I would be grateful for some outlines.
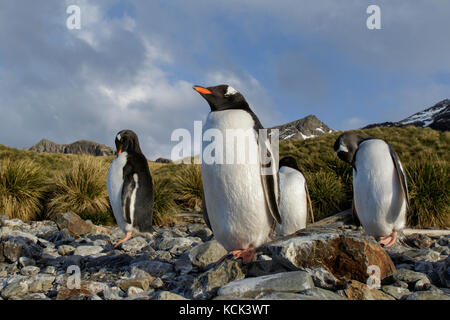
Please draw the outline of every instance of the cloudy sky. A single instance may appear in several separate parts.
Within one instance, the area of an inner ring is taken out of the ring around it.
[[[169,141],[172,130],[179,128],[193,129],[193,120],[204,120],[209,110],[207,103],[191,89],[193,84],[209,86],[227,82],[243,93],[264,125],[269,127],[298,119],[313,113],[333,129],[341,130],[357,128],[370,123],[401,119],[450,96],[450,46],[449,1],[431,0],[364,1],[360,0],[230,0],[224,1],[214,0],[66,0],[26,1],[0,1],[0,143],[19,148],[29,147],[44,137],[61,144],[83,139],[93,140],[112,146],[116,132],[126,128],[134,130],[140,138],[144,152],[148,158],[169,157],[171,148],[177,143]],[[371,3],[381,7],[381,30],[369,30],[366,26],[367,8]],[[81,30],[69,30],[66,26],[68,5],[78,5],[81,10]]]

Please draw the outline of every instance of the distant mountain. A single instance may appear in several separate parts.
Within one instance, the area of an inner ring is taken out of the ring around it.
[[[450,131],[450,99],[445,99],[440,102],[429,108],[414,114],[408,117],[403,120],[396,122],[387,122],[381,123],[371,124],[361,129],[366,129],[376,127],[400,127],[408,125],[413,125],[419,127],[428,127],[436,130],[443,131]]]
[[[108,156],[116,154],[113,149],[103,144],[91,141],[86,140],[82,140],[69,144],[58,144],[47,139],[43,139],[30,148],[28,148],[29,151],[42,152],[53,153],[76,154],[86,154],[96,156]]]
[[[306,139],[333,132],[333,130],[331,129],[314,115],[310,115],[306,117],[292,122],[270,128],[271,129],[279,129],[279,134],[280,140],[301,139]]]

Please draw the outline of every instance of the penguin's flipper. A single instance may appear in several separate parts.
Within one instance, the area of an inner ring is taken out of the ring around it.
[[[309,192],[306,182],[305,180],[305,189],[307,204],[307,215],[309,215],[312,224],[313,222],[314,224],[314,215],[312,205],[312,203]]]
[[[133,174],[129,174],[124,177],[124,180],[122,190],[122,212],[124,220],[129,224],[132,224],[134,215],[136,197],[137,179],[136,180],[137,174],[135,177]]]
[[[127,174],[124,174],[124,181],[122,189],[122,211],[125,221],[129,224],[136,230],[142,233],[155,231],[152,225],[153,217],[153,212],[154,192],[152,188],[150,193],[146,192],[144,187],[147,180],[145,179],[139,180],[138,174],[129,170]],[[150,184],[152,184],[151,175],[149,178]]]
[[[212,230],[209,219],[207,211],[205,199],[204,190],[202,190],[202,212],[204,220],[209,229],[211,229]]]
[[[392,146],[388,144],[391,156],[393,160],[395,167],[398,179],[401,186],[402,192],[407,204],[407,211],[409,211],[410,207],[408,190],[407,185],[406,175],[404,171],[403,167],[399,158]]]
[[[278,165],[278,161],[275,157],[272,151],[270,143],[266,136],[264,143],[265,147],[259,146],[261,152],[266,151],[266,159],[271,159],[266,163],[261,163],[261,177],[266,203],[272,216],[277,223],[281,224],[282,222],[281,217],[278,206],[280,197],[279,182]]]

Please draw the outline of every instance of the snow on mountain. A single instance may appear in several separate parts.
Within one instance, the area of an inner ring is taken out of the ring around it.
[[[280,140],[301,139],[308,139],[324,134],[333,132],[333,130],[331,129],[314,115],[310,115],[306,117],[286,124],[285,124],[270,128],[271,130],[275,129],[279,129],[279,134]]]
[[[414,114],[400,121],[396,122],[387,122],[375,124],[370,124],[362,129],[377,127],[400,127],[408,125],[412,125],[420,127],[428,127],[436,130],[443,131],[450,131],[450,99],[446,99],[439,102],[433,106],[424,110]]]

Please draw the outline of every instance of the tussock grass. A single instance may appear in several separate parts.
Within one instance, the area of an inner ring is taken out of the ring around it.
[[[420,227],[450,227],[450,178],[449,174],[450,166],[448,162],[441,161],[435,156],[431,155],[427,155],[419,162],[411,163],[407,169],[407,177],[409,184],[409,189],[411,201],[411,212],[408,218],[408,224]]]
[[[92,220],[96,221],[95,215],[100,214],[104,216],[111,211],[109,203],[106,182],[107,168],[99,161],[93,157],[87,156],[82,156],[73,163],[72,168],[55,176],[48,202],[48,215],[51,219],[57,213],[62,212],[66,212],[70,210]],[[99,219],[104,221],[104,217]]]
[[[330,171],[319,171],[312,173],[306,174],[307,183],[313,207],[315,221],[322,219],[328,216],[330,212],[339,212],[346,209],[351,205],[351,201],[349,202],[346,196],[344,184],[341,181],[336,175],[336,174]]]
[[[173,191],[173,185],[170,179],[166,178],[163,178],[159,176],[155,176],[153,179],[153,183],[155,194],[153,210],[153,225],[159,226],[162,225],[173,225],[176,221],[177,206],[175,202],[175,194]]]
[[[200,209],[202,200],[202,193],[203,187],[202,182],[201,169],[200,165],[196,164],[188,165],[183,164],[181,169],[175,176],[174,181],[174,185],[175,191],[177,195],[177,199],[185,208],[194,209]]]
[[[11,218],[18,218],[24,221],[36,220],[41,212],[43,207],[43,200],[46,188],[46,179],[41,167],[29,159],[25,160],[18,160],[2,159],[0,162],[0,212],[7,215]]]

